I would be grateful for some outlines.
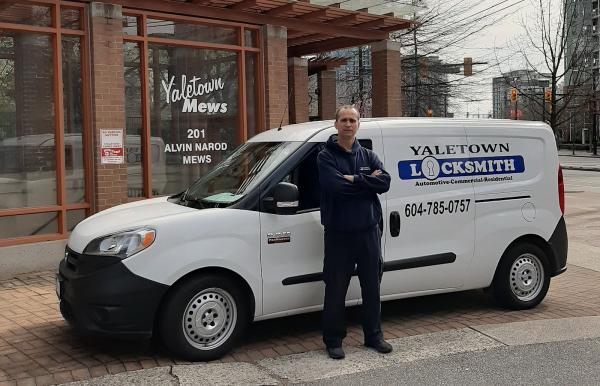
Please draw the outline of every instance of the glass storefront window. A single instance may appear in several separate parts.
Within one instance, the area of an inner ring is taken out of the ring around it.
[[[250,47],[258,47],[257,36],[258,35],[257,31],[248,29],[245,29],[244,33],[245,39],[245,46]]]
[[[56,186],[55,130],[53,54],[52,36],[26,32],[0,32],[0,50],[4,53],[0,58],[0,210],[5,209],[48,205],[57,203]]]
[[[123,18],[123,34],[126,35],[139,35],[138,22],[138,17],[134,16],[124,15]]]
[[[147,24],[147,32],[149,37],[165,38],[183,40],[188,40],[200,42],[239,45],[238,34],[239,28],[227,27],[222,27],[210,25],[196,24],[176,21],[152,19],[148,19]]]
[[[67,231],[72,231],[78,223],[84,220],[86,216],[86,210],[84,209],[79,209],[77,210],[71,210],[67,211],[67,217],[66,221],[67,227]]]
[[[128,197],[144,197],[143,183],[142,142],[143,117],[142,113],[140,57],[140,48],[138,43],[125,42],[124,45],[124,74],[125,86],[126,142],[125,140],[128,175]]]
[[[81,22],[81,17],[80,13],[81,13],[80,9],[63,7],[61,10],[61,24],[62,28],[69,29],[78,30],[82,29]]]
[[[238,96],[239,80],[238,67],[239,53],[229,51],[170,46],[150,44],[148,53],[150,120],[151,132],[152,185],[154,195],[170,194],[182,191],[200,176],[206,174],[216,164],[224,158],[240,144]]]
[[[258,62],[258,53],[246,52],[245,56],[246,88],[246,102],[247,118],[246,116],[247,124],[247,138],[250,138],[257,134],[257,121],[259,115],[257,109],[258,102],[256,99],[258,88],[257,70]]]
[[[10,1],[8,5],[4,4],[0,5],[0,22],[22,24],[28,25],[48,27],[52,26],[52,15],[50,6],[42,5],[18,4],[20,3],[10,4]]]
[[[83,102],[81,56],[81,37],[62,37],[63,88],[64,134],[65,183],[66,197],[66,203],[78,203],[85,202],[85,180],[83,126]]]
[[[49,212],[47,213],[41,213],[24,215],[0,217],[0,235],[4,238],[12,238],[48,234],[58,233],[58,213],[54,212]]]

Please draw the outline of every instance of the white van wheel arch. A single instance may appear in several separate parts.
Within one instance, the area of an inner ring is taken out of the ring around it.
[[[204,274],[191,277],[176,286],[168,296],[159,312],[159,335],[166,348],[174,354],[187,360],[196,361],[204,361],[217,359],[229,352],[237,340],[242,334],[249,320],[248,316],[249,308],[242,287],[237,282],[226,276],[215,274]]]
[[[492,285],[492,292],[496,301],[500,304],[512,309],[526,309],[534,307],[542,301],[548,290],[550,282],[550,267],[548,258],[544,250],[534,243],[522,242],[512,246],[506,251],[499,264]]]

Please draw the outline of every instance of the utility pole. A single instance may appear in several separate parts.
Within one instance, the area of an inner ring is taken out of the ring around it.
[[[597,155],[597,134],[598,130],[597,119],[597,104],[596,97],[597,99],[596,88],[596,74],[592,72],[593,98],[593,103],[592,107],[593,111],[592,115],[593,119],[592,128],[592,141],[591,139],[592,153],[593,155]]]

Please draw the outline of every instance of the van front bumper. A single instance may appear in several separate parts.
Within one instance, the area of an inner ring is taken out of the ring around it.
[[[60,303],[60,310],[64,318],[72,325],[83,332],[110,335],[126,338],[146,338],[151,336],[156,312],[168,286],[136,275],[127,268],[119,259],[79,254],[67,249],[65,258],[61,261],[57,275],[57,293]]]

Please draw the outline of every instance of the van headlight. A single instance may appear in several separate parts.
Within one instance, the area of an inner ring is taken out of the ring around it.
[[[148,228],[142,228],[140,229],[126,231],[111,235],[105,236],[95,239],[88,244],[84,251],[84,254],[103,256],[112,256],[124,259],[133,255],[149,247],[154,242],[156,234],[155,230]]]

